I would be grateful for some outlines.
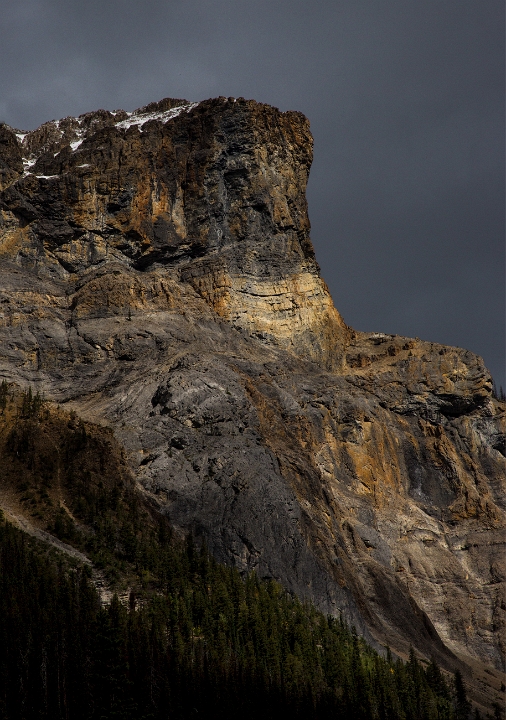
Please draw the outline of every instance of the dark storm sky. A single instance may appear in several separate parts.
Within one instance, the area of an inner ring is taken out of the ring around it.
[[[309,117],[315,140],[315,156],[308,192],[312,236],[322,273],[345,320],[357,329],[396,333],[465,347],[482,355],[499,384],[505,386],[504,373],[504,9],[503,0],[79,0],[0,0],[0,120],[22,129],[31,129],[47,120],[102,108],[129,110],[167,96],[198,100],[220,95],[253,98],[283,109],[299,109]]]

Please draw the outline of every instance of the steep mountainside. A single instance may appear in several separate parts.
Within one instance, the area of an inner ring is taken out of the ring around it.
[[[492,398],[492,381],[480,358],[464,350],[385,334],[354,332],[341,318],[320,275],[309,236],[305,189],[312,157],[312,140],[305,116],[248,101],[220,98],[199,103],[167,99],[131,113],[102,111],[48,123],[28,134],[0,125],[0,378],[33,388],[88,421],[108,426],[124,449],[140,492],[150,498],[175,528],[203,538],[217,559],[275,578],[302,597],[311,597],[325,611],[344,614],[367,636],[405,656],[411,643],[420,655],[437,659],[443,666],[473,668],[476,693],[497,685],[504,662],[505,595],[505,405]]]

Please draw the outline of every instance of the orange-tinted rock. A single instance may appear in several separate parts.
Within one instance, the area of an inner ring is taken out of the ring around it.
[[[281,113],[273,108],[250,101],[231,102],[222,98],[197,104],[169,100],[146,107],[134,114],[100,112],[47,124],[27,135],[22,142],[27,154],[27,173],[3,193],[2,206],[31,227],[30,239],[24,242],[26,254],[48,254],[70,273],[79,273],[112,258],[142,270],[159,266],[177,268],[180,278],[189,284],[222,316],[238,327],[332,367],[338,364],[348,331],[332,303],[326,284],[320,279],[310,239],[305,190],[312,157],[312,141],[307,120],[298,112]],[[18,242],[16,229],[2,233],[5,245]],[[174,110],[173,101],[186,103]]]
[[[0,377],[35,386],[88,419],[109,424],[128,453],[141,490],[156,501],[175,527],[201,535],[218,559],[274,577],[331,613],[343,612],[366,636],[403,654],[412,646],[450,669],[461,660],[474,669],[477,698],[483,671],[492,686],[504,659],[505,405],[493,399],[491,378],[480,358],[464,350],[380,333],[354,333],[341,319],[319,274],[309,236],[305,189],[313,151],[308,122],[300,113],[284,113],[252,101],[217,99],[197,104],[167,100],[132,113],[103,111],[44,125],[26,136],[3,126],[0,141],[3,190],[0,195]]]

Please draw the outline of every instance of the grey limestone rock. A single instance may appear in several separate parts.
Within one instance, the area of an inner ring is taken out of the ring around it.
[[[505,405],[492,397],[492,381],[481,359],[464,350],[380,333],[355,333],[335,310],[314,258],[304,193],[313,151],[308,122],[300,113],[284,113],[252,101],[220,98],[198,104],[167,100],[132,113],[102,111],[47,124],[29,134],[0,127],[0,377],[36,389],[90,421],[110,426],[126,451],[140,492],[147,494],[177,530],[201,537],[219,560],[275,579],[332,614],[341,612],[375,644],[406,654],[410,645],[450,669],[463,662],[480,679],[504,666]]]

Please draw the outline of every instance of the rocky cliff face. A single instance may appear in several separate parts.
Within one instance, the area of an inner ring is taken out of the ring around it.
[[[220,315],[236,327],[333,367],[339,362],[347,331],[318,272],[310,239],[305,190],[312,154],[312,141],[307,120],[300,113],[279,113],[275,109],[252,102],[220,99],[199,104],[168,100],[145,107],[133,114],[100,112],[46,124],[28,135],[4,131],[6,152],[3,201],[8,223],[12,215],[23,220],[25,234],[17,232],[16,225],[5,233],[5,243],[36,263],[57,263],[51,274],[79,274],[114,259],[142,272],[156,267],[177,268],[179,279],[188,284]]]
[[[492,397],[492,381],[481,359],[464,350],[378,333],[357,333],[343,323],[319,274],[310,240],[305,191],[313,151],[308,122],[300,113],[284,112],[250,101],[219,98],[197,104],[168,99],[131,113],[101,111],[46,124],[29,134],[0,126],[0,377],[38,390],[87,419],[111,427],[127,452],[140,491],[150,496],[175,527],[203,537],[218,559],[274,578],[331,613],[343,612],[367,637],[404,655],[411,643],[424,657],[433,656],[446,667],[473,668],[475,692],[483,699],[496,685],[504,664],[505,407]]]

